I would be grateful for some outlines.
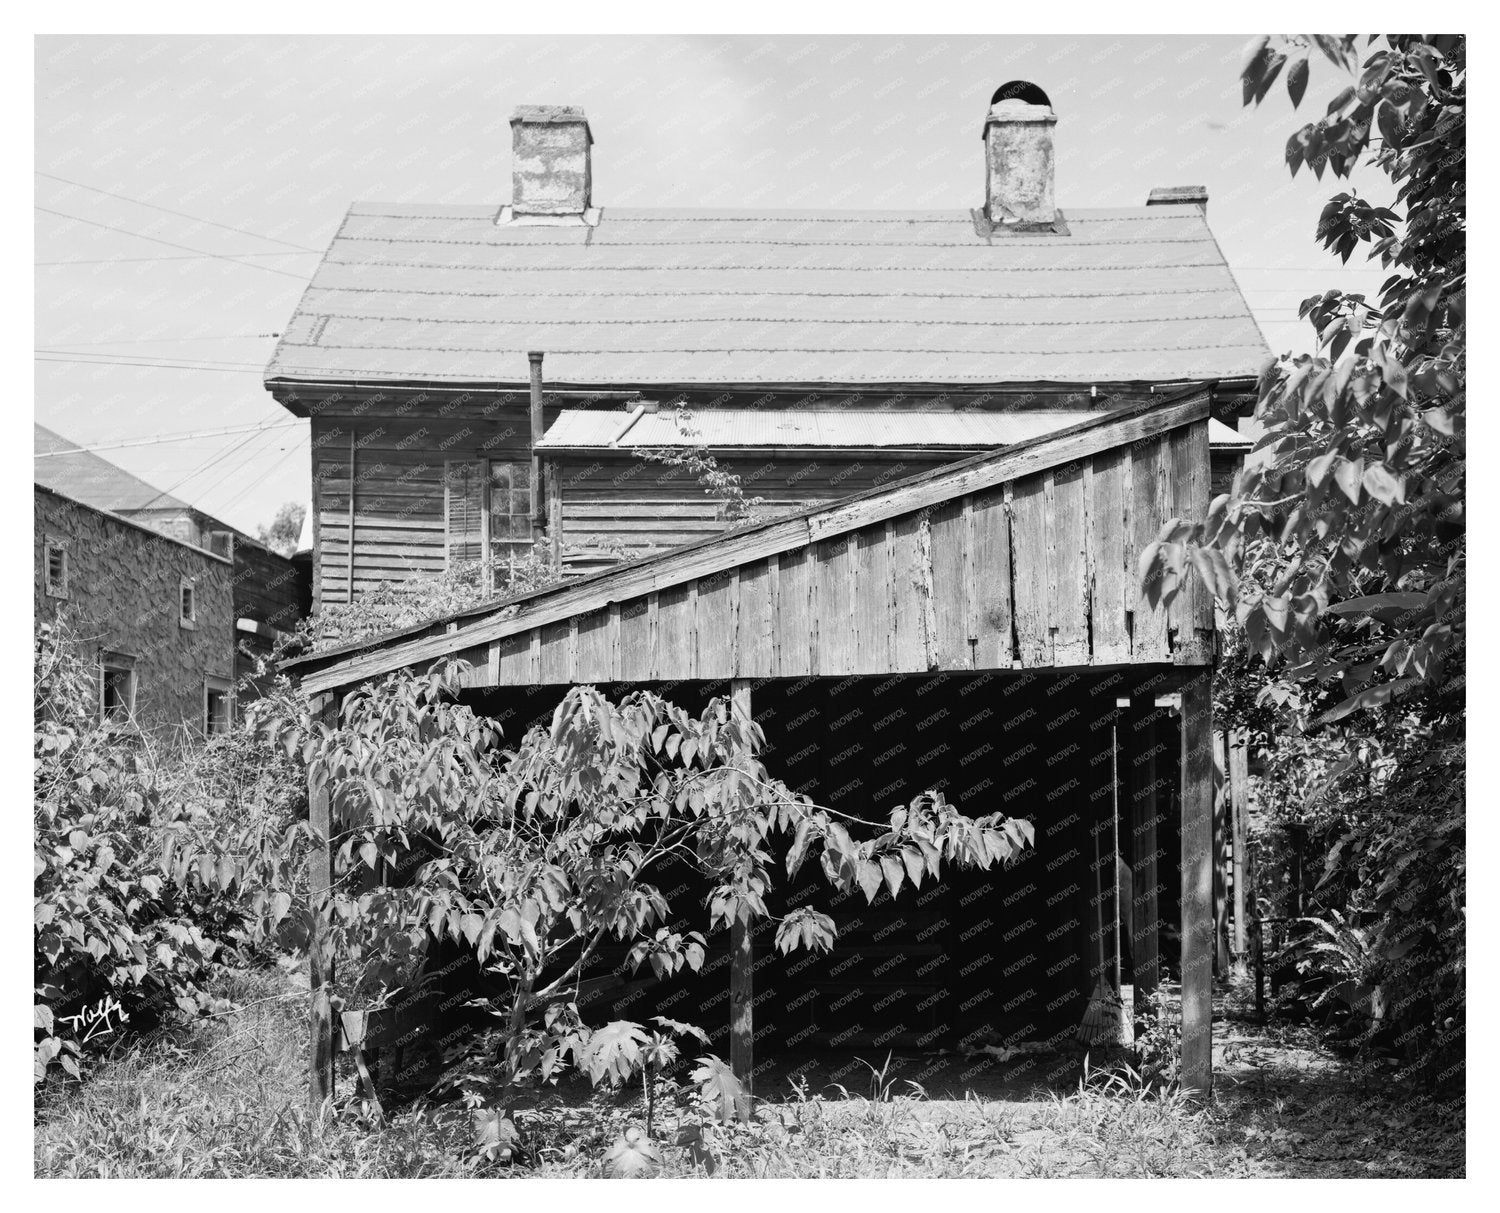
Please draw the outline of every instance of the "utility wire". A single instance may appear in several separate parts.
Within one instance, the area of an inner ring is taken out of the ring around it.
[[[83,223],[136,238],[147,240],[180,250],[214,258],[230,263],[257,269],[306,282],[308,276],[296,274],[273,267],[237,260],[235,256],[211,253],[113,225],[68,214],[37,205],[36,211],[70,220]]]
[[[65,347],[35,347],[36,352],[59,353],[68,353],[75,352],[73,347],[130,344],[171,343],[193,341],[211,341],[249,339],[278,338],[282,334],[274,332],[251,333],[192,336],[141,337],[137,338],[69,342]]]
[[[86,355],[76,356],[65,356],[44,352],[34,354],[34,361],[105,367],[137,367],[145,369],[167,369],[264,374],[265,366],[248,364],[231,365],[201,361],[182,360],[174,362],[158,361],[124,361],[117,359],[91,358]]]
[[[187,213],[174,210],[141,199],[92,186],[39,170],[34,170],[36,175],[68,185],[125,201],[132,204],[153,209],[175,216],[277,244],[303,252],[321,252],[304,245],[211,220]]]
[[[153,257],[129,257],[76,259],[33,262],[34,266],[52,267],[78,265],[151,262],[200,259],[212,259],[216,254],[201,253],[189,255],[168,255]],[[235,254],[238,258],[261,257],[276,257],[322,255],[318,251],[304,252],[292,252],[250,252]]]
[[[187,482],[208,471],[255,438],[259,430],[249,434],[237,441],[229,444],[216,455],[190,472],[169,488],[161,491],[138,509],[146,509],[162,498],[174,494]]]
[[[227,436],[267,429],[274,430],[279,429],[300,428],[301,421],[292,421],[197,431],[167,433],[148,438],[86,446],[76,446],[65,450],[34,453],[34,458],[40,459],[84,452],[95,452],[124,449],[206,438]]]

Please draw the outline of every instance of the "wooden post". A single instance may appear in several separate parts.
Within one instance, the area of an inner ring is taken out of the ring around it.
[[[544,354],[540,351],[529,351],[528,356],[530,367],[530,427],[531,465],[529,483],[529,506],[533,525],[544,522],[542,509],[541,476],[541,460],[537,447],[544,434],[544,422],[542,398],[543,390],[543,380],[542,367]]]
[[[730,1058],[731,1069],[744,1088],[744,1097],[737,1107],[739,1121],[749,1123],[753,1093],[753,976],[754,962],[752,934],[747,925],[738,918],[731,924],[730,987]],[[732,711],[737,719],[749,720],[751,716],[751,685],[748,679],[733,679],[731,686]]]
[[[562,505],[561,482],[554,467],[546,478],[545,492],[547,507],[547,526],[550,540],[551,558],[554,572],[560,577],[562,570],[562,546],[561,542],[562,520]]]
[[[1247,916],[1249,900],[1247,855],[1248,809],[1247,795],[1248,767],[1247,743],[1244,729],[1238,729],[1230,737],[1229,764],[1230,804],[1232,820],[1234,928],[1233,945],[1238,965],[1243,967],[1248,943],[1248,925]]]
[[[1213,841],[1213,749],[1211,668],[1194,667],[1181,690],[1181,915],[1182,1087],[1186,1094],[1206,1098],[1211,1092],[1212,975],[1214,956]]]
[[[310,1074],[309,1097],[310,1123],[317,1132],[323,1107],[334,1096],[334,1030],[332,998],[334,975],[333,957],[327,941],[324,904],[332,884],[332,823],[329,787],[322,766],[315,761],[309,768],[308,783],[310,825],[314,840],[309,857],[309,897],[312,914],[309,944],[310,1020]],[[314,698],[312,714],[315,725],[333,721],[333,696],[324,695]]]
[[[1228,774],[1227,735],[1216,730],[1213,734],[1213,861],[1215,977],[1227,977],[1229,966],[1228,927],[1228,897],[1227,846]]]
[[[353,604],[354,598],[355,544],[356,536],[356,515],[355,500],[357,484],[356,455],[356,431],[351,426],[349,450],[349,495],[347,521],[347,530],[348,550],[346,556],[346,570],[347,582],[346,601]]]
[[[1132,975],[1137,1019],[1160,982],[1159,945],[1159,910],[1157,758],[1158,736],[1153,696],[1133,697],[1125,754],[1129,767],[1126,782],[1129,789],[1133,879]]]

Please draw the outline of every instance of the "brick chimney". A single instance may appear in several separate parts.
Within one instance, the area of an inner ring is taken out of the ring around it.
[[[598,212],[591,204],[591,131],[583,111],[580,107],[525,105],[517,107],[510,121],[513,134],[513,188],[511,205],[501,209],[499,223],[597,224]]]
[[[1053,129],[1057,120],[1047,96],[1037,85],[1018,80],[1007,83],[995,92],[983,130],[986,170],[986,193],[985,214],[992,228],[1052,228],[1057,219],[1054,191]]]

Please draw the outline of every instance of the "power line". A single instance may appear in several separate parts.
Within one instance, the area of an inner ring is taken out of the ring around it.
[[[235,365],[214,363],[203,361],[180,360],[175,362],[157,361],[126,361],[104,358],[91,358],[86,355],[64,356],[43,352],[34,354],[34,361],[67,364],[107,367],[132,367],[146,369],[165,369],[264,374],[265,368],[259,365],[245,364]]]
[[[161,491],[138,509],[146,509],[162,498],[174,494],[188,481],[210,470],[219,463],[254,439],[259,431],[250,433],[236,442],[232,442],[216,455],[189,473],[168,489]]]
[[[39,261],[32,263],[38,267],[54,267],[76,265],[130,263],[204,259],[212,259],[216,254],[199,253],[190,255],[172,256],[75,259],[51,261]],[[238,258],[261,257],[277,257],[321,255],[318,251],[302,252],[248,252],[233,255]]]
[[[34,210],[76,222],[80,222],[136,238],[147,240],[180,250],[215,258],[229,263],[258,269],[304,282],[308,280],[306,276],[295,274],[273,267],[237,260],[235,256],[211,253],[113,225],[68,214],[40,206],[35,206]]]
[[[245,339],[278,338],[282,334],[274,332],[162,337],[141,337],[137,338],[71,342],[67,347],[36,347],[37,352],[60,353],[74,352],[73,347],[126,344],[146,344],[172,342],[236,340]]]
[[[137,198],[78,182],[39,170],[33,170],[37,175],[72,186],[108,196],[175,216],[288,247],[303,252],[321,252],[308,246],[255,232],[247,229],[225,224],[168,208]]]
[[[38,459],[79,453],[115,450],[193,440],[203,438],[218,437],[265,430],[300,428],[300,421],[291,421],[197,431],[170,433],[158,435],[148,438],[86,446],[76,446],[66,450],[35,453],[34,457]]]

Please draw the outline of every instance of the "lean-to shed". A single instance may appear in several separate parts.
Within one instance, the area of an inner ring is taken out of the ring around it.
[[[953,1047],[987,1037],[1048,1042],[1072,1033],[1104,961],[1102,894],[1119,862],[1132,874],[1122,942],[1138,998],[1158,982],[1164,916],[1180,926],[1185,1085],[1203,1091],[1209,1086],[1212,806],[1209,679],[1214,646],[1212,602],[1191,584],[1163,611],[1142,600],[1136,572],[1141,552],[1171,516],[1200,517],[1209,502],[1209,391],[1196,390],[1122,409],[838,500],[414,628],[305,657],[290,666],[310,693],[333,695],[383,673],[457,655],[471,663],[463,694],[513,731],[549,711],[570,685],[654,686],[685,702],[726,691],[766,729],[771,770],[830,807],[880,810],[932,786],[966,810],[1032,817],[1037,848],[1012,870],[945,885],[922,901],[863,907],[831,957],[796,968],[740,937],[704,968],[730,1006],[720,1018],[736,1065],[749,1071],[749,1045]]]

